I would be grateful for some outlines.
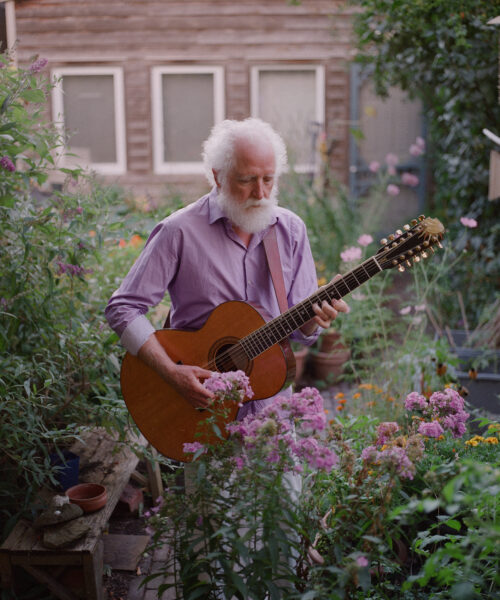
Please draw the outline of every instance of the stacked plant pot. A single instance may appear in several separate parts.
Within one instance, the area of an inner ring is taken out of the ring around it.
[[[318,380],[333,382],[342,374],[345,363],[350,359],[350,349],[342,342],[340,334],[336,331],[324,331],[318,342],[320,349],[311,356],[311,368],[313,377]]]

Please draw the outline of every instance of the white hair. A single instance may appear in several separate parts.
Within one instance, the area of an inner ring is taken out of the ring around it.
[[[275,157],[275,173],[276,179],[287,167],[287,155],[285,143],[279,134],[266,122],[260,119],[251,117],[241,121],[227,119],[217,124],[213,127],[209,136],[203,145],[203,158],[205,174],[210,184],[214,185],[215,181],[212,170],[216,171],[223,182],[234,164],[234,151],[236,141],[243,139],[253,140],[258,143],[265,139],[271,144]]]

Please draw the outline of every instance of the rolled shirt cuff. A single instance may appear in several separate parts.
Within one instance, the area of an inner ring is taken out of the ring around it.
[[[149,320],[144,315],[140,315],[129,323],[123,332],[120,339],[121,343],[132,355],[136,356],[141,347],[155,330]]]

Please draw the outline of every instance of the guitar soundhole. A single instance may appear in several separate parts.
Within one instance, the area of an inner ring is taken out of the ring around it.
[[[215,355],[213,359],[215,363],[217,370],[221,372],[225,372],[238,370],[242,370],[248,374],[251,367],[251,362],[238,344],[225,344],[218,347],[215,351]]]

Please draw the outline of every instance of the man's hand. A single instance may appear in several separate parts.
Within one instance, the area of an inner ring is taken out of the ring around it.
[[[176,365],[165,378],[183,397],[186,400],[195,408],[204,409],[209,407],[213,400],[213,394],[202,385],[203,381],[211,376],[212,372],[196,366],[184,365]]]
[[[188,402],[195,408],[205,409],[211,405],[214,395],[202,385],[203,381],[211,376],[212,372],[197,366],[187,365],[180,365],[173,362],[159,342],[153,333],[141,347],[138,353],[138,357],[155,371],[180,394]]]
[[[343,300],[332,299],[331,303],[324,301],[320,304],[314,304],[313,309],[316,315],[313,319],[304,325],[300,330],[306,335],[312,335],[318,326],[328,329],[337,316],[339,312],[348,313],[350,309],[346,302]],[[341,278],[340,273],[334,277],[332,281],[336,281]]]

